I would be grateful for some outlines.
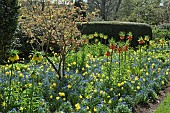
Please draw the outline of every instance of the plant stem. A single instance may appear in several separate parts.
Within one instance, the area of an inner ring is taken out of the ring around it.
[[[120,56],[121,58],[120,51],[119,54],[119,78],[121,73],[120,70],[121,60]]]
[[[32,86],[31,93],[30,97],[31,95],[30,100],[30,113],[32,113],[33,109],[32,111],[32,105],[33,101],[32,103],[33,97],[34,85],[34,78],[32,78]]]

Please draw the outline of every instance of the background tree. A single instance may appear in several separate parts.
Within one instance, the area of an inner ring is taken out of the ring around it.
[[[11,40],[12,42],[13,35],[17,26],[18,10],[19,7],[18,6],[17,0],[0,0],[0,63],[5,63],[5,59],[7,58],[7,53],[10,48],[11,42],[12,44]]]
[[[88,3],[91,10],[92,10],[96,9],[94,8],[99,9],[100,13],[100,16],[102,20],[107,20],[116,19],[116,13],[118,12],[120,5],[122,2],[122,0],[88,0]]]

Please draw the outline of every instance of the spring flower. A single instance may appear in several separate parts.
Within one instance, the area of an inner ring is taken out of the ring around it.
[[[5,75],[9,75],[11,73],[9,72],[5,72]]]
[[[1,106],[4,107],[6,106],[5,100],[4,102],[2,102]]]
[[[40,62],[43,58],[43,57],[40,52],[37,52],[33,55],[32,60],[35,62]]]
[[[94,110],[93,108],[94,112],[97,112],[97,110],[94,106]]]
[[[57,93],[60,95],[58,96],[62,96],[61,97],[66,95],[64,94],[66,93],[62,92]]]
[[[124,32],[120,32],[119,35],[121,40],[124,40],[125,36],[125,33]]]
[[[140,86],[137,86],[138,91],[140,88]]]
[[[19,56],[17,55],[13,55],[8,58],[11,62],[13,62],[19,60]]]
[[[123,52],[123,48],[122,47],[118,47],[117,50],[118,54],[119,53]]]
[[[136,81],[139,79],[137,75],[135,78],[135,82]]]
[[[110,48],[113,52],[116,48],[116,45],[112,44],[110,44]]]
[[[111,98],[108,102],[108,104],[111,104],[112,102]]]
[[[60,98],[61,97],[56,97],[56,100],[59,100]]]
[[[138,41],[139,44],[144,44],[145,42],[141,36]]]
[[[24,76],[21,72],[19,75],[19,77],[24,78]]]
[[[76,62],[71,63],[74,65],[76,65]]]
[[[54,96],[50,95],[50,99],[54,98],[52,97]]]
[[[129,41],[131,41],[133,37],[132,36],[132,32],[129,32],[127,35],[129,36],[127,37]]]
[[[89,106],[86,106],[86,110],[89,110]]]
[[[106,57],[110,56],[110,52],[108,50],[105,54],[105,56],[108,56]]]
[[[119,82],[117,86],[120,87],[121,85]]]
[[[79,103],[77,103],[76,105],[75,103],[76,110],[80,110],[81,107]]]
[[[163,81],[161,81],[161,84],[164,85],[166,83]]]
[[[128,50],[128,46],[126,44],[123,48],[124,51],[127,51]]]
[[[69,68],[71,65],[72,64],[68,64]]]
[[[67,86],[69,90],[72,86],[70,85],[69,85]]]
[[[79,97],[81,100],[83,98],[81,94]]]
[[[90,68],[91,67],[87,64],[86,63],[86,68]]]

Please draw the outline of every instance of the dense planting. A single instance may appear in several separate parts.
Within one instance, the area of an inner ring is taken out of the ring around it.
[[[58,75],[46,58],[43,58],[43,54],[41,52],[37,52],[33,55],[28,57],[32,60],[27,64],[15,63],[18,59],[17,51],[12,51],[9,59],[12,64],[10,65],[1,66],[0,75],[1,76],[0,83],[0,104],[1,102],[0,111],[3,112],[30,112],[34,113],[53,112],[103,112],[126,113],[131,113],[136,105],[141,104],[145,104],[156,99],[159,95],[159,91],[164,88],[168,80],[170,71],[169,66],[170,62],[169,57],[169,46],[165,43],[154,43],[154,41],[150,41],[150,46],[147,47],[139,45],[139,49],[135,51],[128,46],[129,39],[125,44],[123,41],[126,37],[120,39],[123,39],[117,43],[114,40],[110,40],[109,46],[104,45],[99,42],[96,44],[87,44],[76,50],[70,51],[65,62],[65,76],[60,80]],[[54,57],[50,57],[57,68],[60,57],[55,57],[55,52]],[[142,36],[138,41],[140,44],[144,43],[148,40],[145,36],[143,40]]]

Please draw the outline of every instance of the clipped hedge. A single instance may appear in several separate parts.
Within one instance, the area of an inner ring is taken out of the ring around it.
[[[78,29],[82,32],[80,33],[88,35],[90,34],[94,34],[95,32],[100,33],[104,33],[102,34],[108,35],[109,38],[113,37],[114,38],[118,41],[119,39],[119,32],[122,31],[126,33],[131,32],[133,33],[133,41],[131,42],[131,46],[134,47],[135,47],[139,44],[138,43],[137,41],[140,36],[144,36],[143,37],[147,35],[151,38],[152,38],[152,31],[151,27],[147,24],[141,23],[127,22],[111,21],[97,21],[95,22],[91,22],[77,23],[78,27]]]

